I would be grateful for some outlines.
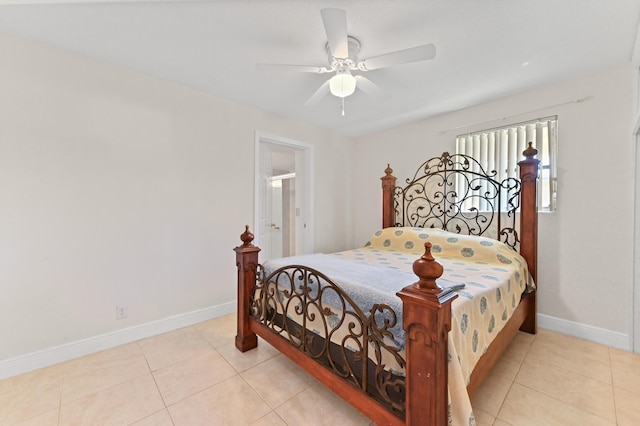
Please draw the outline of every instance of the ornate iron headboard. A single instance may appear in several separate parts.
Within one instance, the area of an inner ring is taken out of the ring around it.
[[[517,251],[519,242],[518,230],[519,222],[515,219],[521,203],[519,199],[521,184],[519,179],[511,177],[498,181],[496,170],[486,172],[481,164],[472,157],[460,154],[451,155],[447,151],[440,157],[435,157],[420,165],[413,178],[407,178],[405,187],[396,186],[394,192],[395,226],[407,226],[429,228],[438,228],[452,232],[473,235],[482,235],[500,240]]]

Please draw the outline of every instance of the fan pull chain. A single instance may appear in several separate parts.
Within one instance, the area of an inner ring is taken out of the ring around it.
[[[345,107],[344,109],[345,102],[345,98],[343,98],[345,97],[341,98],[341,103],[342,107],[341,114],[344,118],[345,115]]]

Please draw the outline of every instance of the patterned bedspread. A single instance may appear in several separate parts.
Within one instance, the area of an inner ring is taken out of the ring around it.
[[[405,228],[387,228],[378,232],[361,248],[325,255],[298,256],[266,262],[264,267],[273,269],[289,264],[302,264],[321,271],[331,278],[351,295],[355,295],[354,300],[365,310],[374,303],[385,303],[393,307],[401,318],[401,303],[395,292],[418,280],[412,271],[413,262],[424,253],[424,244],[427,240],[433,245],[432,254],[444,266],[444,274],[437,282],[442,286],[464,284],[464,288],[456,291],[459,296],[452,304],[452,329],[449,336],[449,376],[450,400],[454,402],[452,408],[452,424],[468,424],[472,413],[466,389],[472,370],[493,339],[504,326],[517,306],[522,294],[532,284],[524,258],[501,242],[488,238],[455,234],[438,229]],[[401,324],[394,331],[396,343],[402,348],[404,340]],[[325,258],[334,258],[334,262],[327,262]]]
[[[448,339],[453,340],[463,367],[463,375],[468,383],[473,368],[495,336],[504,326],[517,306],[524,291],[532,284],[525,260],[519,254],[500,242],[489,238],[461,235],[434,229],[410,228],[388,228],[378,232],[362,248],[331,254],[344,259],[396,269],[413,274],[412,263],[424,253],[424,243],[428,240],[432,245],[432,254],[444,267],[443,277],[437,281],[442,287],[457,283],[464,284],[464,288],[456,292],[459,296],[452,304],[452,330]],[[401,287],[392,289],[393,294],[398,291]]]

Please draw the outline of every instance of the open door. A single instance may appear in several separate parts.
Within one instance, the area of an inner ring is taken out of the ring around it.
[[[258,135],[256,146],[256,222],[254,230],[256,244],[262,249],[261,260],[283,257],[309,252],[312,246],[310,242],[311,216],[310,200],[311,196],[310,177],[310,147],[293,141],[280,139],[270,136]]]

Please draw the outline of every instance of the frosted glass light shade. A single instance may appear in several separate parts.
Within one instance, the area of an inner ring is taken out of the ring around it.
[[[329,85],[331,94],[335,96],[343,98],[349,96],[354,93],[356,86],[356,80],[354,76],[347,72],[341,72],[343,73],[338,73],[330,79]]]

